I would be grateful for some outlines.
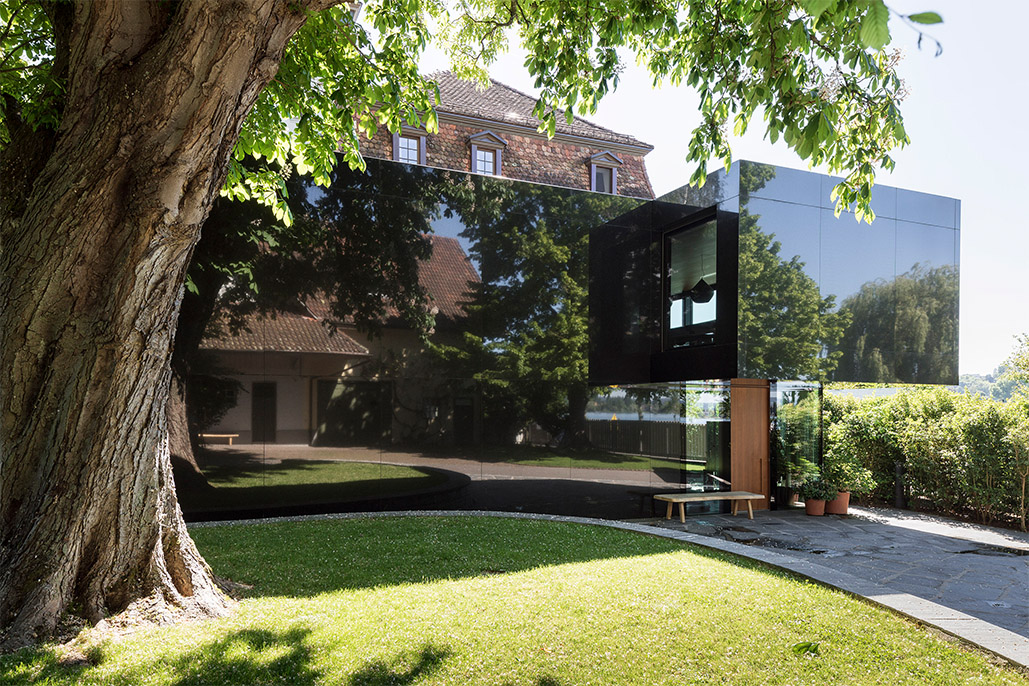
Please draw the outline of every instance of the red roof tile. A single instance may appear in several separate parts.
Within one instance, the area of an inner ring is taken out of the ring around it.
[[[305,353],[317,352],[353,356],[365,356],[369,354],[367,349],[341,330],[331,334],[329,329],[320,318],[308,317],[290,313],[279,312],[275,318],[253,319],[247,323],[249,329],[234,335],[227,332],[213,338],[205,338],[200,347],[207,350],[252,352],[257,351]]]
[[[260,319],[252,318],[247,324],[249,331],[245,330],[236,335],[225,332],[211,338],[205,338],[201,345],[201,349],[227,351],[320,352],[361,356],[369,354],[367,349],[341,330],[332,335],[323,321],[334,319],[329,299],[323,294],[309,299],[306,304],[310,317],[282,311],[274,318]],[[480,278],[455,237],[429,236],[433,249],[431,258],[419,264],[419,281],[429,294],[431,306],[435,306],[437,327],[453,326],[465,316],[463,305],[471,301],[471,284],[478,283]],[[390,325],[405,325],[394,308],[390,308],[388,315]]]
[[[538,99],[492,79],[485,92],[477,82],[460,79],[451,72],[439,71],[428,75],[439,86],[441,102],[436,109],[440,112],[466,115],[494,121],[537,128],[540,122],[532,112]],[[616,143],[653,149],[651,145],[625,134],[618,133],[577,116],[569,123],[562,114],[556,118],[556,132]]]

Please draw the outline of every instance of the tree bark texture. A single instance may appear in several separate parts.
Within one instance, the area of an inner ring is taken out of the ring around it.
[[[155,598],[195,614],[222,614],[228,605],[185,530],[173,487],[167,429],[171,344],[187,265],[201,225],[220,186],[243,119],[275,72],[288,39],[304,22],[303,8],[283,0],[184,0],[178,3],[85,0],[71,5],[56,4],[57,59],[66,63],[66,97],[58,130],[35,133],[24,127],[1,160],[3,185],[0,191],[0,534],[0,648],[16,648],[49,635],[70,605],[94,622],[143,598]]]
[[[169,396],[167,404],[167,426],[169,441],[169,451],[174,480],[178,492],[186,488],[193,489],[209,489],[209,485],[197,462],[194,450],[193,439],[187,411],[186,385],[175,371],[173,363]]]

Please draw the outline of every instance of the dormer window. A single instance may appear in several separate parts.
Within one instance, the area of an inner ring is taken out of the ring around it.
[[[497,176],[502,175],[502,159],[503,151],[507,145],[507,141],[488,130],[485,130],[469,137],[470,153],[470,168],[473,173]]]
[[[426,131],[403,126],[401,132],[393,134],[393,157],[394,161],[411,164],[426,164]]]
[[[602,193],[617,194],[617,170],[623,164],[622,160],[609,151],[605,151],[589,157],[590,181],[590,190]]]

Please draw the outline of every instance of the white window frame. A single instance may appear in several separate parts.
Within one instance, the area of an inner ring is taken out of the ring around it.
[[[503,162],[503,153],[507,145],[507,141],[489,130],[485,130],[469,137],[470,153],[470,172],[495,176],[502,176]],[[477,157],[480,150],[484,152],[489,151],[494,153],[492,173],[478,171]]]
[[[610,151],[604,151],[590,157],[588,163],[590,179],[590,190],[596,192],[604,192],[614,195],[618,195],[618,169],[624,162]],[[611,187],[609,191],[599,191],[596,184],[597,172],[598,169],[608,169],[611,173]]]
[[[415,129],[408,129],[406,127],[399,132],[393,134],[393,161],[402,162],[400,154],[401,152],[401,139],[406,139],[410,140],[417,139],[417,164],[422,165],[426,165],[426,132]],[[409,161],[404,163],[413,163]]]

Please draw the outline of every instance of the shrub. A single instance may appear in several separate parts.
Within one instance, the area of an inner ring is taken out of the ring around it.
[[[872,493],[876,486],[876,482],[870,469],[863,466],[852,449],[848,449],[844,441],[837,441],[825,454],[821,471],[823,478],[829,483],[833,485],[840,491],[848,491],[856,495]]]
[[[1027,495],[1023,479],[1029,481],[1029,400],[1017,410],[983,397],[962,395],[941,387],[902,391],[894,396],[849,402],[832,402],[826,415],[826,454],[822,474],[827,480],[837,481],[841,488],[853,480],[857,493],[870,482],[875,495],[888,500],[894,488],[894,460],[905,464],[907,482],[912,495],[928,500],[937,510],[974,515],[986,523],[1008,514],[1025,518]],[[1020,430],[1022,417],[1028,426]]]
[[[1029,451],[1029,395],[1017,395],[1006,403],[1005,410],[1006,419],[1008,424],[1008,435],[1012,451],[1014,476],[1016,484],[1017,512],[1022,530],[1027,531],[1027,515],[1029,515]]]
[[[892,398],[870,398],[859,400],[848,397],[843,400],[827,394],[825,398],[834,398],[829,404],[830,410],[825,417],[825,460],[831,462],[847,457],[857,466],[868,472],[868,479],[860,484],[869,486],[865,493],[870,492],[884,500],[892,497],[896,461],[904,459],[903,450],[898,441],[896,411]]]
[[[813,478],[802,483],[798,489],[798,494],[801,500],[833,500],[837,495],[839,490],[835,487],[818,478]]]

